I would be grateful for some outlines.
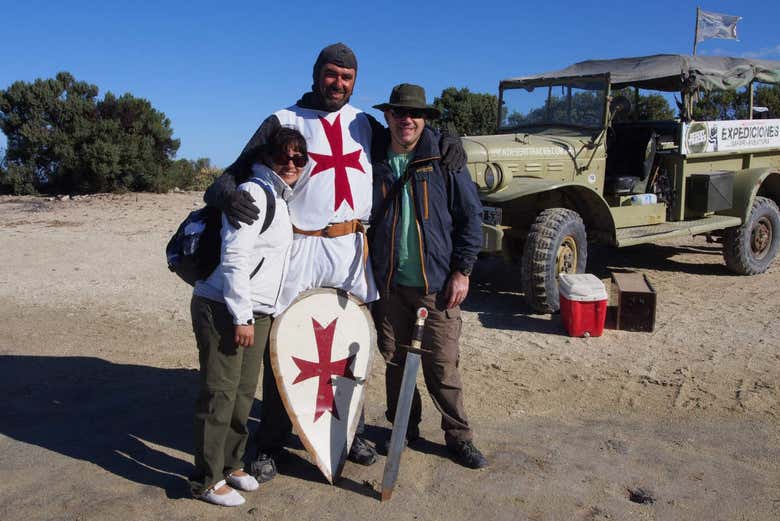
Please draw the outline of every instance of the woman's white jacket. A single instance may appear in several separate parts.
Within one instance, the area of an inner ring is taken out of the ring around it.
[[[242,224],[237,230],[222,216],[222,240],[221,261],[218,267],[206,280],[196,282],[195,295],[226,303],[236,325],[248,324],[255,314],[273,314],[287,271],[289,254],[292,242],[292,228],[286,203],[293,191],[270,169],[264,165],[256,164],[253,168],[253,179],[266,185],[275,196],[275,213],[272,221],[266,230],[260,233],[269,206],[266,197],[266,191],[254,182],[245,182],[236,188],[249,192],[260,212],[258,219],[251,225]]]

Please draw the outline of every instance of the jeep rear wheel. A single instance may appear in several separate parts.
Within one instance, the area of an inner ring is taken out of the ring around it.
[[[739,226],[725,230],[723,255],[727,266],[733,272],[743,275],[752,275],[764,272],[774,260],[780,244],[780,212],[776,204],[770,199],[763,197],[756,197],[746,222]]]
[[[526,300],[533,310],[540,313],[550,313],[559,310],[558,273],[584,273],[587,259],[587,239],[585,227],[579,215],[574,211],[562,208],[552,208],[540,213],[531,227],[523,251],[521,280]]]

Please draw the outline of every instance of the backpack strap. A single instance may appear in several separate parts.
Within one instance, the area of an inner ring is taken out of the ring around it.
[[[374,218],[370,225],[373,226],[376,222],[372,222],[383,218],[384,214],[388,209],[390,204],[394,201],[410,178],[411,176],[411,171],[407,168],[404,173],[400,178],[396,179],[393,185],[382,201],[377,211],[373,213]]]
[[[265,218],[260,232],[261,234],[265,232],[275,217],[276,205],[275,195],[267,182],[254,177],[247,180],[259,186],[266,192],[266,202],[267,202]]]

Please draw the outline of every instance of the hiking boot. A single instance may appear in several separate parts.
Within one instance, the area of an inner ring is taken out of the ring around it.
[[[347,458],[353,462],[361,465],[368,466],[372,465],[376,461],[377,451],[372,447],[363,439],[361,437],[355,436]]]
[[[447,447],[449,451],[453,456],[454,460],[463,466],[474,469],[480,469],[488,466],[488,461],[484,456],[474,445],[472,441],[467,441],[463,442],[458,442],[452,446],[448,445]]]
[[[249,465],[249,473],[256,479],[258,483],[262,483],[272,480],[277,474],[277,468],[274,458],[274,454],[270,453],[260,452],[255,460]]]

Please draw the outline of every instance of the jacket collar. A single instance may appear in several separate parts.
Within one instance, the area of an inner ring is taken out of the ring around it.
[[[270,184],[275,191],[283,200],[287,201],[292,195],[293,189],[289,186],[271,169],[262,163],[255,163],[252,167],[253,177]]]

